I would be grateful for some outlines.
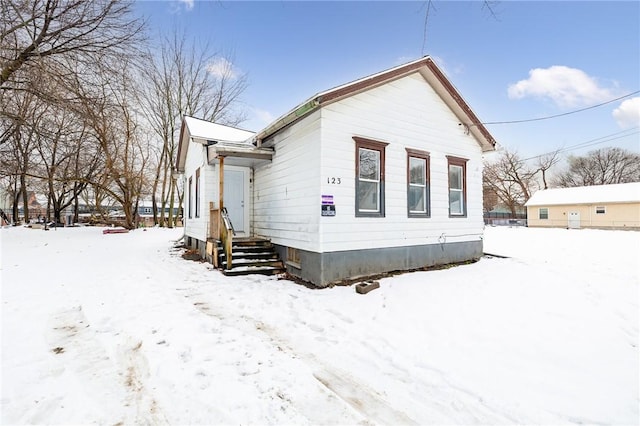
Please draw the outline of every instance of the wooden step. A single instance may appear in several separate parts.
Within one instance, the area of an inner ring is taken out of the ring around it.
[[[277,258],[277,254],[272,251],[248,252],[236,252],[232,252],[233,259],[239,258],[248,259],[255,259],[275,257]],[[222,259],[226,259],[226,255],[222,249],[219,257]]]
[[[238,276],[254,274],[269,275],[273,275],[281,273],[285,271],[283,269],[271,266],[259,266],[261,267],[253,266],[247,266],[243,267],[235,267],[229,270],[225,269],[222,269],[222,273],[226,276]]]
[[[273,247],[272,245],[268,246],[238,246],[234,244],[232,247],[232,251],[235,252],[250,252],[273,251]]]
[[[218,264],[224,275],[233,276],[255,274],[271,275],[285,272],[285,268],[283,263],[280,259],[272,243],[268,240],[253,238],[247,239],[234,239],[232,247],[232,269],[226,269],[227,261],[221,242],[217,241],[218,247]]]
[[[245,247],[272,247],[272,243],[268,240],[259,240],[255,239],[243,240],[234,239],[232,244],[234,245],[232,246]]]
[[[272,266],[283,267],[283,262],[276,257],[265,259],[255,259],[235,258],[234,256],[232,263],[233,268],[237,267],[252,266]],[[225,260],[221,264],[224,269],[227,264]]]

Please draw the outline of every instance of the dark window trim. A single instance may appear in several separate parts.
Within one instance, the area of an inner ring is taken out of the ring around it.
[[[601,215],[602,214],[606,214],[606,206],[600,205],[596,206],[595,207],[595,214]],[[602,211],[599,211],[600,210]]]
[[[388,143],[366,138],[354,136],[353,139],[355,142],[355,199],[354,208],[356,217],[385,217],[385,150]],[[360,148],[368,149],[378,151],[380,152],[380,181],[379,196],[380,202],[379,211],[375,212],[363,212],[359,211],[358,206],[359,169],[359,152]]]
[[[407,217],[430,218],[430,209],[431,205],[430,200],[430,153],[426,151],[418,150],[410,148],[405,148],[407,153]],[[424,213],[412,212],[411,213],[409,204],[410,176],[410,161],[411,157],[425,160],[425,200],[426,204]]]
[[[200,168],[197,168],[195,174],[195,180],[196,178],[195,187],[195,217],[198,218],[200,217]]]
[[[192,218],[192,177],[189,177],[188,194],[188,218]]]
[[[467,206],[467,166],[468,159],[452,156],[446,156],[448,162],[447,173],[448,187],[449,209],[449,218],[466,218],[468,209]],[[462,178],[463,186],[462,190],[463,194],[463,214],[451,214],[451,202],[450,198],[451,190],[449,175],[449,170],[451,165],[458,166],[462,167]]]

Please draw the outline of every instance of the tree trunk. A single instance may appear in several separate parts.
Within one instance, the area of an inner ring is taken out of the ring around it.
[[[173,229],[174,225],[174,216],[173,212],[174,208],[174,194],[176,182],[172,179],[170,179],[170,189],[169,202],[168,223],[168,227]]]
[[[21,191],[22,195],[23,207],[24,219],[25,223],[28,223],[29,219],[28,197],[28,193],[26,183],[26,177],[23,173],[20,176]]]
[[[78,194],[77,192],[74,198],[74,223],[78,223],[79,221],[79,205]]]
[[[17,181],[15,181],[14,184],[12,199],[12,221],[14,225],[17,224],[19,212],[19,202],[21,191],[18,191],[17,186]]]

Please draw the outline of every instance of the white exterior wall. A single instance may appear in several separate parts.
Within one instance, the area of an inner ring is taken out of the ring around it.
[[[483,230],[482,205],[482,154],[480,146],[472,136],[466,134],[458,119],[419,74],[409,76],[350,97],[322,108],[320,194],[333,195],[336,208],[336,217],[320,217],[320,252],[404,246],[480,240]],[[355,217],[355,143],[352,136],[359,136],[388,143],[385,155],[385,218]],[[428,151],[430,155],[430,194],[431,218],[407,218],[407,154],[405,148]],[[467,158],[467,216],[463,218],[449,218],[447,155]],[[316,197],[312,202],[314,216],[319,217],[320,201]],[[327,178],[340,178],[340,185],[327,184]]]
[[[273,142],[275,150],[272,162],[255,168],[252,223],[255,235],[269,238],[276,244],[320,253],[338,251],[471,241],[480,241],[483,232],[482,201],[482,151],[476,140],[459,125],[460,121],[419,74],[409,76],[325,106],[275,135]],[[355,217],[355,145],[353,135],[388,143],[385,154],[385,218]],[[407,153],[405,148],[428,151],[430,155],[430,218],[409,218],[407,214]],[[467,217],[449,218],[448,183],[448,164],[446,155],[467,159]],[[332,195],[336,209],[336,217],[321,217],[321,195]]]
[[[184,232],[185,236],[195,238],[201,241],[206,241],[209,221],[209,202],[217,200],[217,193],[218,189],[216,171],[214,167],[206,164],[206,147],[198,143],[190,142],[187,153],[185,165],[184,182]],[[200,215],[197,219],[195,216],[195,183],[196,179],[195,172],[198,167],[200,167],[200,188],[199,192],[200,200]],[[192,178],[192,192],[193,196],[191,218],[188,211],[189,201],[189,178]]]
[[[319,240],[319,221],[321,205],[320,192],[320,112],[316,111],[298,122],[294,125],[281,131],[275,135],[275,152],[270,163],[254,167],[253,216],[252,221],[255,235],[270,238],[272,243],[316,252],[320,251]]]

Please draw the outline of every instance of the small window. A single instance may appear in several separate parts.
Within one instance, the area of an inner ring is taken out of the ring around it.
[[[300,268],[300,255],[298,249],[289,247],[287,249],[287,263],[293,264],[293,266]]]
[[[408,217],[428,217],[430,213],[429,186],[429,152],[421,151],[411,149],[407,149],[407,195]]]
[[[539,219],[544,220],[548,219],[548,208],[539,208]]]
[[[449,217],[466,217],[466,164],[468,160],[466,159],[449,156],[447,156],[448,161],[449,179]]]
[[[389,144],[368,139],[357,137],[353,137],[356,143],[356,216],[363,217],[384,217],[384,178],[385,156],[385,147]]]
[[[604,214],[606,213],[606,209],[605,206],[598,206],[594,209],[596,210],[596,214]]]
[[[192,218],[192,177],[189,178],[188,191],[188,218]]]
[[[195,216],[196,218],[200,217],[200,190],[199,186],[200,180],[200,168],[196,169],[195,178],[196,179],[195,184]]]

